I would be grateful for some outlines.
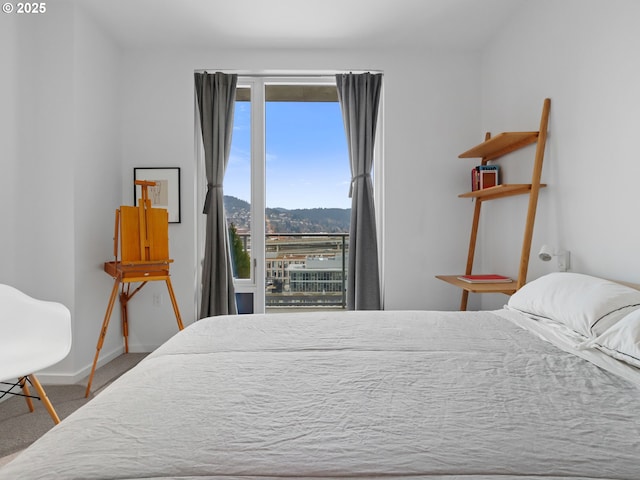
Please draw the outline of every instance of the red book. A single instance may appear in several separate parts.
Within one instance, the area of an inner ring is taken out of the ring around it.
[[[480,172],[478,167],[474,167],[471,172],[471,181],[472,191],[475,191],[480,189]]]
[[[510,278],[505,276],[494,274],[480,274],[478,275],[464,275],[456,277],[460,280],[470,283],[494,283],[510,282],[514,281]]]

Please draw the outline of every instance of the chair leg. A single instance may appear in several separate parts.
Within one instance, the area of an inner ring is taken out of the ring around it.
[[[61,422],[53,406],[47,396],[45,391],[40,383],[34,374],[28,376],[39,395],[42,402],[56,425]]]
[[[19,377],[19,383],[21,388],[26,396],[25,397],[28,407],[30,412],[34,412],[34,406],[32,400],[31,395],[26,378],[25,377],[21,377],[20,379]]]

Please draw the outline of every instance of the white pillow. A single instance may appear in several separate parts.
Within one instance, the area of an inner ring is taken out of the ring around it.
[[[610,356],[640,368],[640,310],[636,310],[623,318],[597,338],[590,341],[588,346],[594,346]]]
[[[509,307],[530,315],[542,317],[556,321],[589,338],[600,335],[630,312],[640,308],[640,291],[621,284],[583,274],[567,272],[556,272],[541,277],[525,285],[511,296],[508,302]]]

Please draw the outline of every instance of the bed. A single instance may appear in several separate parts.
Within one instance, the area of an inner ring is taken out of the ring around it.
[[[558,273],[536,279],[513,295],[504,309],[482,312],[389,311],[373,312],[319,312],[215,317],[196,322],[176,335],[87,404],[57,425],[0,471],[0,479],[256,479],[403,478],[436,480],[575,479],[640,479],[640,290],[580,274]]]

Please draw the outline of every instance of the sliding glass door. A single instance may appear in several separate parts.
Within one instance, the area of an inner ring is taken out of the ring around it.
[[[350,172],[346,140],[334,75],[314,77],[276,77],[240,76],[238,80],[231,151],[224,181],[224,199],[234,271],[234,284],[240,313],[261,313],[267,311],[298,308],[344,308],[344,300],[351,200],[349,196]]]

